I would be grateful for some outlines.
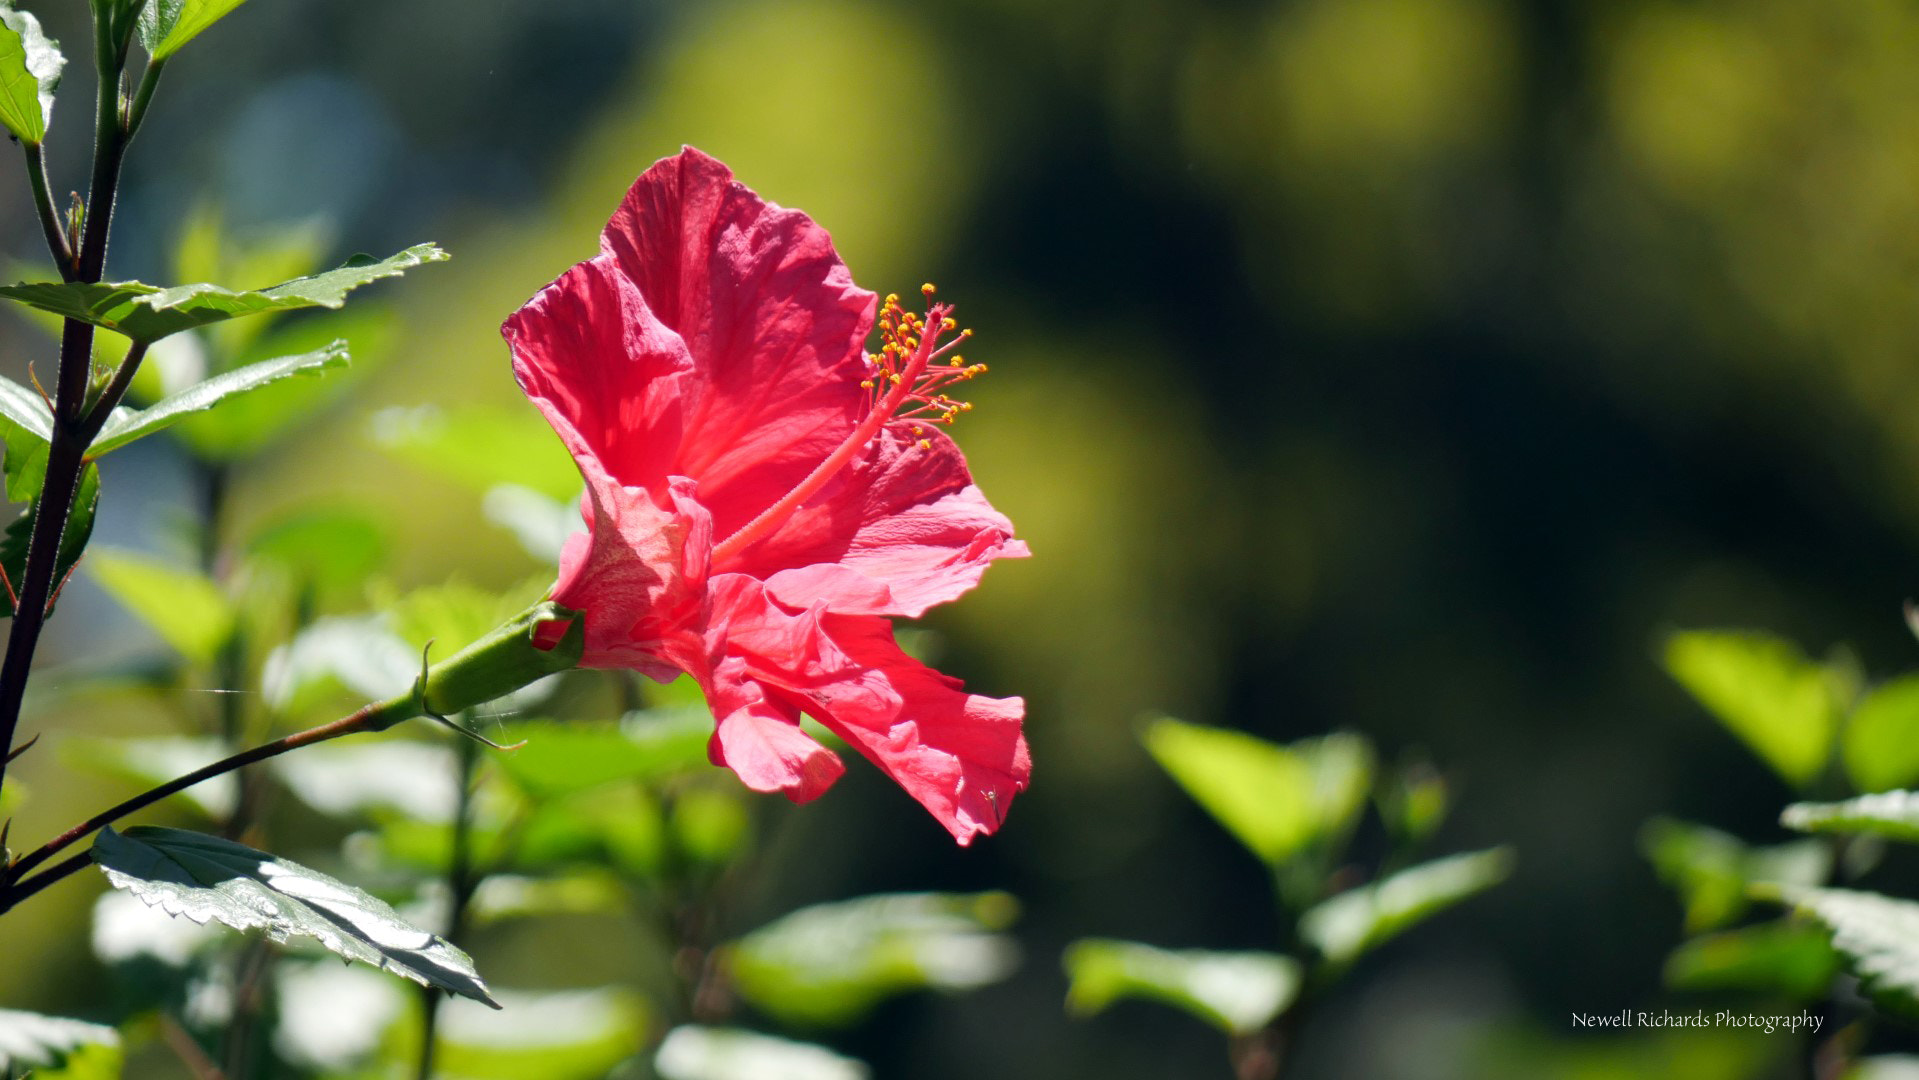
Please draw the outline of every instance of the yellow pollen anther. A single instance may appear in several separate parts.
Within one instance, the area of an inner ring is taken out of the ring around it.
[[[923,295],[929,297],[935,294],[936,290],[936,286],[932,283],[926,283],[921,286],[921,291]]]
[[[861,380],[860,386],[864,389],[873,389],[875,385],[874,380],[871,379]]]
[[[931,446],[930,441],[926,439],[920,439],[918,442],[919,449],[923,450],[930,450]]]

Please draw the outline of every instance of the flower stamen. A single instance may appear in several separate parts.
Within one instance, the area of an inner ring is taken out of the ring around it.
[[[956,353],[945,364],[935,367],[931,362],[952,352],[973,333],[950,318],[952,305],[933,302],[936,287],[928,283],[920,289],[929,303],[924,317],[904,310],[896,293],[885,296],[878,315],[879,350],[866,355],[870,374],[858,384],[873,394],[868,413],[847,439],[815,467],[795,488],[716,546],[711,556],[715,566],[776,529],[860,453],[891,419],[913,419],[912,435],[925,436],[924,424],[949,424],[973,405],[949,397],[944,388],[987,372],[987,364],[968,364]],[[931,440],[921,437],[916,444],[921,451],[931,450]]]

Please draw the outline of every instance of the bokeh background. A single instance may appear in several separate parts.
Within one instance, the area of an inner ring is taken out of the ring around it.
[[[1766,626],[1819,653],[1844,642],[1875,675],[1905,672],[1919,654],[1899,619],[1919,530],[1919,10],[1902,0],[1816,5],[1779,0],[1288,0],[780,0],[687,4],[625,0],[259,0],[219,24],[174,63],[132,155],[110,274],[158,279],[193,208],[216,203],[235,232],[317,221],[335,257],[436,239],[455,259],[380,287],[396,327],[344,395],[285,444],[235,470],[236,530],[316,485],[393,511],[390,571],[401,582],[513,583],[537,569],[466,491],[394,461],[370,434],[388,406],[520,405],[496,325],[543,283],[594,251],[598,228],[638,171],[687,142],[724,159],[749,186],[826,224],[860,283],[882,292],[938,282],[993,369],[956,432],[980,483],[1035,550],[929,620],[945,667],[982,692],[1026,696],[1036,778],[999,837],[963,851],[868,768],[797,812],[739,922],[877,889],[1004,888],[1021,898],[1023,966],[1011,981],[962,999],[903,998],[836,1042],[890,1077],[1224,1077],[1216,1035],[1183,1016],[1137,1004],[1079,1021],[1063,1013],[1062,945],[1094,933],[1178,946],[1269,948],[1278,932],[1262,872],[1149,762],[1135,736],[1141,717],[1164,712],[1284,740],[1346,728],[1439,763],[1458,799],[1441,848],[1516,845],[1515,877],[1370,958],[1308,1029],[1303,1076],[1534,1075],[1571,1035],[1568,1014],[1672,1003],[1658,982],[1682,914],[1635,847],[1641,822],[1665,811],[1766,840],[1788,791],[1690,702],[1655,662],[1661,632],[1687,626]],[[0,998],[23,1007],[85,1007],[85,878],[6,920]],[[178,450],[154,439],[108,463],[101,539],[155,549],[193,490]],[[104,791],[49,760],[33,767],[15,836],[52,830]],[[59,191],[84,175],[85,49],[76,56],[50,147]],[[39,249],[21,177],[0,169],[0,246],[22,261]],[[50,670],[147,643],[70,615]],[[41,334],[6,316],[0,342],[9,371],[52,356]],[[69,45],[86,41],[78,0],[26,2]]]

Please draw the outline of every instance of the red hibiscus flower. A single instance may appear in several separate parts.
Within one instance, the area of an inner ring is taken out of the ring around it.
[[[1028,553],[972,482],[961,452],[938,428],[966,407],[941,391],[980,370],[950,352],[964,338],[942,303],[911,315],[891,296],[880,310],[881,352],[863,348],[875,321],[876,296],[855,286],[824,230],[804,214],[765,202],[715,160],[690,147],[641,175],[602,234],[600,254],[563,274],[504,323],[518,381],[572,453],[587,484],[581,510],[589,529],[566,545],[552,599],[584,615],[585,666],[633,668],[662,681],[687,672],[702,685],[717,721],[709,755],[753,788],[804,801],[822,793],[845,769],[838,758],[800,729],[807,713],[877,764],[964,843],[994,830],[1030,772],[1021,699],[979,697],[900,651],[888,617],[913,617],[972,588],[992,559]]]

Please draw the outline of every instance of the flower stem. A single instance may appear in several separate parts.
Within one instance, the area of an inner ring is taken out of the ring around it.
[[[370,704],[341,719],[256,746],[169,781],[88,818],[19,859],[6,871],[12,882],[0,889],[0,913],[59,878],[69,875],[88,860],[84,854],[32,878],[21,878],[42,863],[115,821],[196,784],[295,749],[352,734],[381,731],[420,713],[420,697],[409,693],[380,703]]]

